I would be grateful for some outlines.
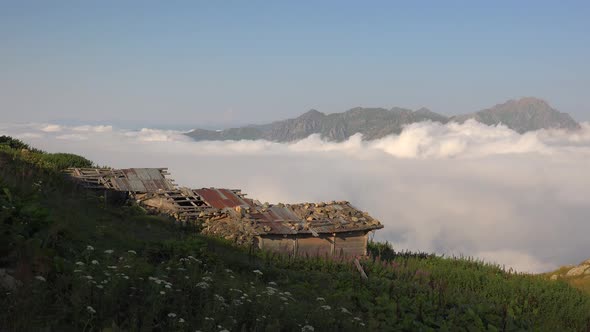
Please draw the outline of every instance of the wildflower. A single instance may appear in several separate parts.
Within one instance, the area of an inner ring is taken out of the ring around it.
[[[272,286],[277,286],[277,283],[273,281],[267,283]]]
[[[89,306],[86,307],[86,308],[88,312],[92,313],[90,314],[95,314],[96,312],[96,311],[93,307]]]
[[[282,293],[287,296],[292,296],[292,294],[290,292],[286,291]]]
[[[103,289],[103,287],[104,286],[100,285],[95,286],[100,289]]]
[[[124,265],[125,268],[131,268],[131,266],[129,265]]]
[[[176,314],[174,313],[168,313],[168,317],[172,318],[176,317]]]
[[[280,296],[282,297],[280,297],[281,300],[286,302],[287,301],[289,300],[285,297]]]
[[[96,260],[92,260],[91,264],[92,263],[93,265],[97,265],[100,263]]]
[[[223,297],[217,294],[214,294],[214,297],[221,302],[224,302],[225,300]]]
[[[94,278],[92,276],[88,275],[83,277],[87,279],[89,280],[92,280]]]
[[[225,272],[229,273],[233,273],[234,272],[230,269],[225,269]]]
[[[182,318],[179,318],[178,322],[180,323],[184,323],[186,321]]]
[[[366,325],[362,322],[360,323],[359,324],[359,325],[364,327]]]
[[[208,320],[214,320],[214,319],[210,317],[206,317],[203,319]],[[190,257],[190,256],[189,255],[189,257]]]
[[[349,310],[343,307],[341,307],[341,311],[342,313],[351,314]]]
[[[103,252],[106,254],[110,254],[114,253],[114,250],[110,249],[106,250]]]
[[[253,274],[254,273],[258,275],[263,275],[263,274],[260,270],[256,269],[257,270],[253,270]]]
[[[86,250],[91,251],[95,250],[94,249],[94,247],[90,245],[87,245]]]
[[[357,316],[353,318],[355,321],[359,321],[363,320],[359,317]]]
[[[77,269],[73,271],[74,273],[78,273],[83,271],[81,270]]]
[[[107,266],[107,268],[112,269],[117,269],[117,266]]]
[[[163,295],[167,294],[163,291],[158,292],[162,295]]]
[[[83,262],[79,261],[75,263],[76,265],[81,266],[85,265]]]
[[[306,325],[302,327],[301,331],[304,332],[310,332],[315,331],[314,327],[310,325]]]
[[[331,310],[331,307],[328,305],[322,305],[321,308],[325,310]]]
[[[165,288],[170,289],[171,289],[171,286],[167,284],[166,283]]]
[[[128,253],[136,255],[138,253],[134,250],[128,250]]]
[[[36,278],[37,280],[45,282],[47,280],[42,276],[35,276],[35,280]]]
[[[317,297],[316,300],[319,301],[325,301],[325,298],[321,297]]]
[[[209,284],[205,282],[200,282],[196,284],[196,287],[203,288],[201,289],[205,289],[209,288]]]
[[[202,277],[203,282],[204,281],[211,282],[213,279],[211,277],[205,276],[206,277]]]
[[[125,275],[122,277],[127,280],[129,280],[129,277]]]

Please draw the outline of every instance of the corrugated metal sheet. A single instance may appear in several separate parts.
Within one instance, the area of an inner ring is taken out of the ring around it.
[[[112,169],[97,169],[86,168],[82,169],[76,168],[66,170],[68,174],[89,186],[96,186],[119,191],[125,191],[139,193],[149,193],[161,191],[170,191],[176,189],[172,181],[165,177],[166,168],[134,168],[118,170]]]
[[[234,208],[238,206],[247,206],[251,207],[252,205],[250,201],[240,197],[232,191],[227,189],[205,188],[194,190],[206,203],[215,208],[219,209],[230,208]]]
[[[146,192],[169,191],[175,189],[174,185],[163,175],[161,169],[153,168],[133,168],[122,170],[126,177],[113,179],[117,184],[121,190],[135,192]]]

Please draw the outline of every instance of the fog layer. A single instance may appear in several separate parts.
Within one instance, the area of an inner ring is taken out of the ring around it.
[[[314,135],[299,142],[288,144],[259,141],[194,142],[180,132],[149,129],[133,131],[104,126],[86,126],[70,127],[53,124],[0,124],[0,134],[13,135],[36,147],[52,152],[70,152],[83,155],[99,164],[118,168],[133,167],[167,167],[178,184],[191,187],[219,187],[240,188],[251,197],[270,202],[293,202],[347,200],[382,221],[386,228],[376,232],[375,239],[390,241],[396,248],[434,252],[441,254],[473,256],[528,272],[546,271],[561,265],[578,263],[590,256],[590,124],[584,123],[582,130],[573,133],[556,130],[544,130],[521,135],[503,126],[491,127],[472,121],[463,124],[420,123],[408,126],[400,135],[367,142],[359,134],[342,143],[327,142]]]

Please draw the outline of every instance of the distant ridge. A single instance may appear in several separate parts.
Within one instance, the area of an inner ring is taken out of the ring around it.
[[[268,124],[247,126],[216,131],[200,129],[196,129],[186,134],[197,141],[208,140],[249,140],[262,139],[278,142],[287,142],[296,141],[307,137],[312,134],[319,134],[325,139],[332,141],[342,141],[357,133],[362,133],[365,140],[372,140],[393,134],[399,134],[405,125],[426,121],[443,123],[454,122],[462,123],[469,119],[473,119],[488,125],[496,125],[501,123],[520,133],[541,129],[557,128],[570,129],[577,129],[581,126],[566,113],[560,112],[554,109],[546,102],[537,98],[528,97],[515,100],[511,100],[477,112],[449,117],[433,112],[424,107],[414,111],[408,109],[395,107],[391,109],[379,108],[367,108],[357,107],[342,113],[325,114],[316,110],[311,110],[296,118],[273,122]]]

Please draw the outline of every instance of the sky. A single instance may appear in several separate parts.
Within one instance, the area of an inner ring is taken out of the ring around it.
[[[568,112],[578,121],[590,121],[590,33],[590,1],[189,1],[12,1],[0,1],[0,112],[4,121],[15,123],[44,122],[74,125],[85,124],[106,124],[130,128],[218,128],[294,117],[312,108],[326,113],[341,112],[356,106],[427,108],[448,115],[477,111],[512,98],[531,96],[543,98],[560,111]]]
[[[528,272],[539,272],[588,259],[590,224],[590,64],[590,1],[232,1],[0,1],[0,135],[12,135],[49,152],[69,152],[84,155],[100,165],[116,167],[168,167],[179,185],[190,187],[239,187],[251,197],[272,203],[347,200],[381,220],[386,227],[376,233],[376,239],[393,243],[395,248],[476,257]],[[327,142],[314,135],[293,144],[261,141],[193,142],[183,132],[194,127],[214,129],[284,119],[315,109],[326,113],[341,112],[357,106],[427,108],[446,115],[474,112],[524,95],[538,97],[583,123],[579,131],[542,130],[519,134],[503,126],[488,126],[472,121],[462,124],[418,123],[406,126],[400,134],[364,142],[358,134],[341,143]]]

